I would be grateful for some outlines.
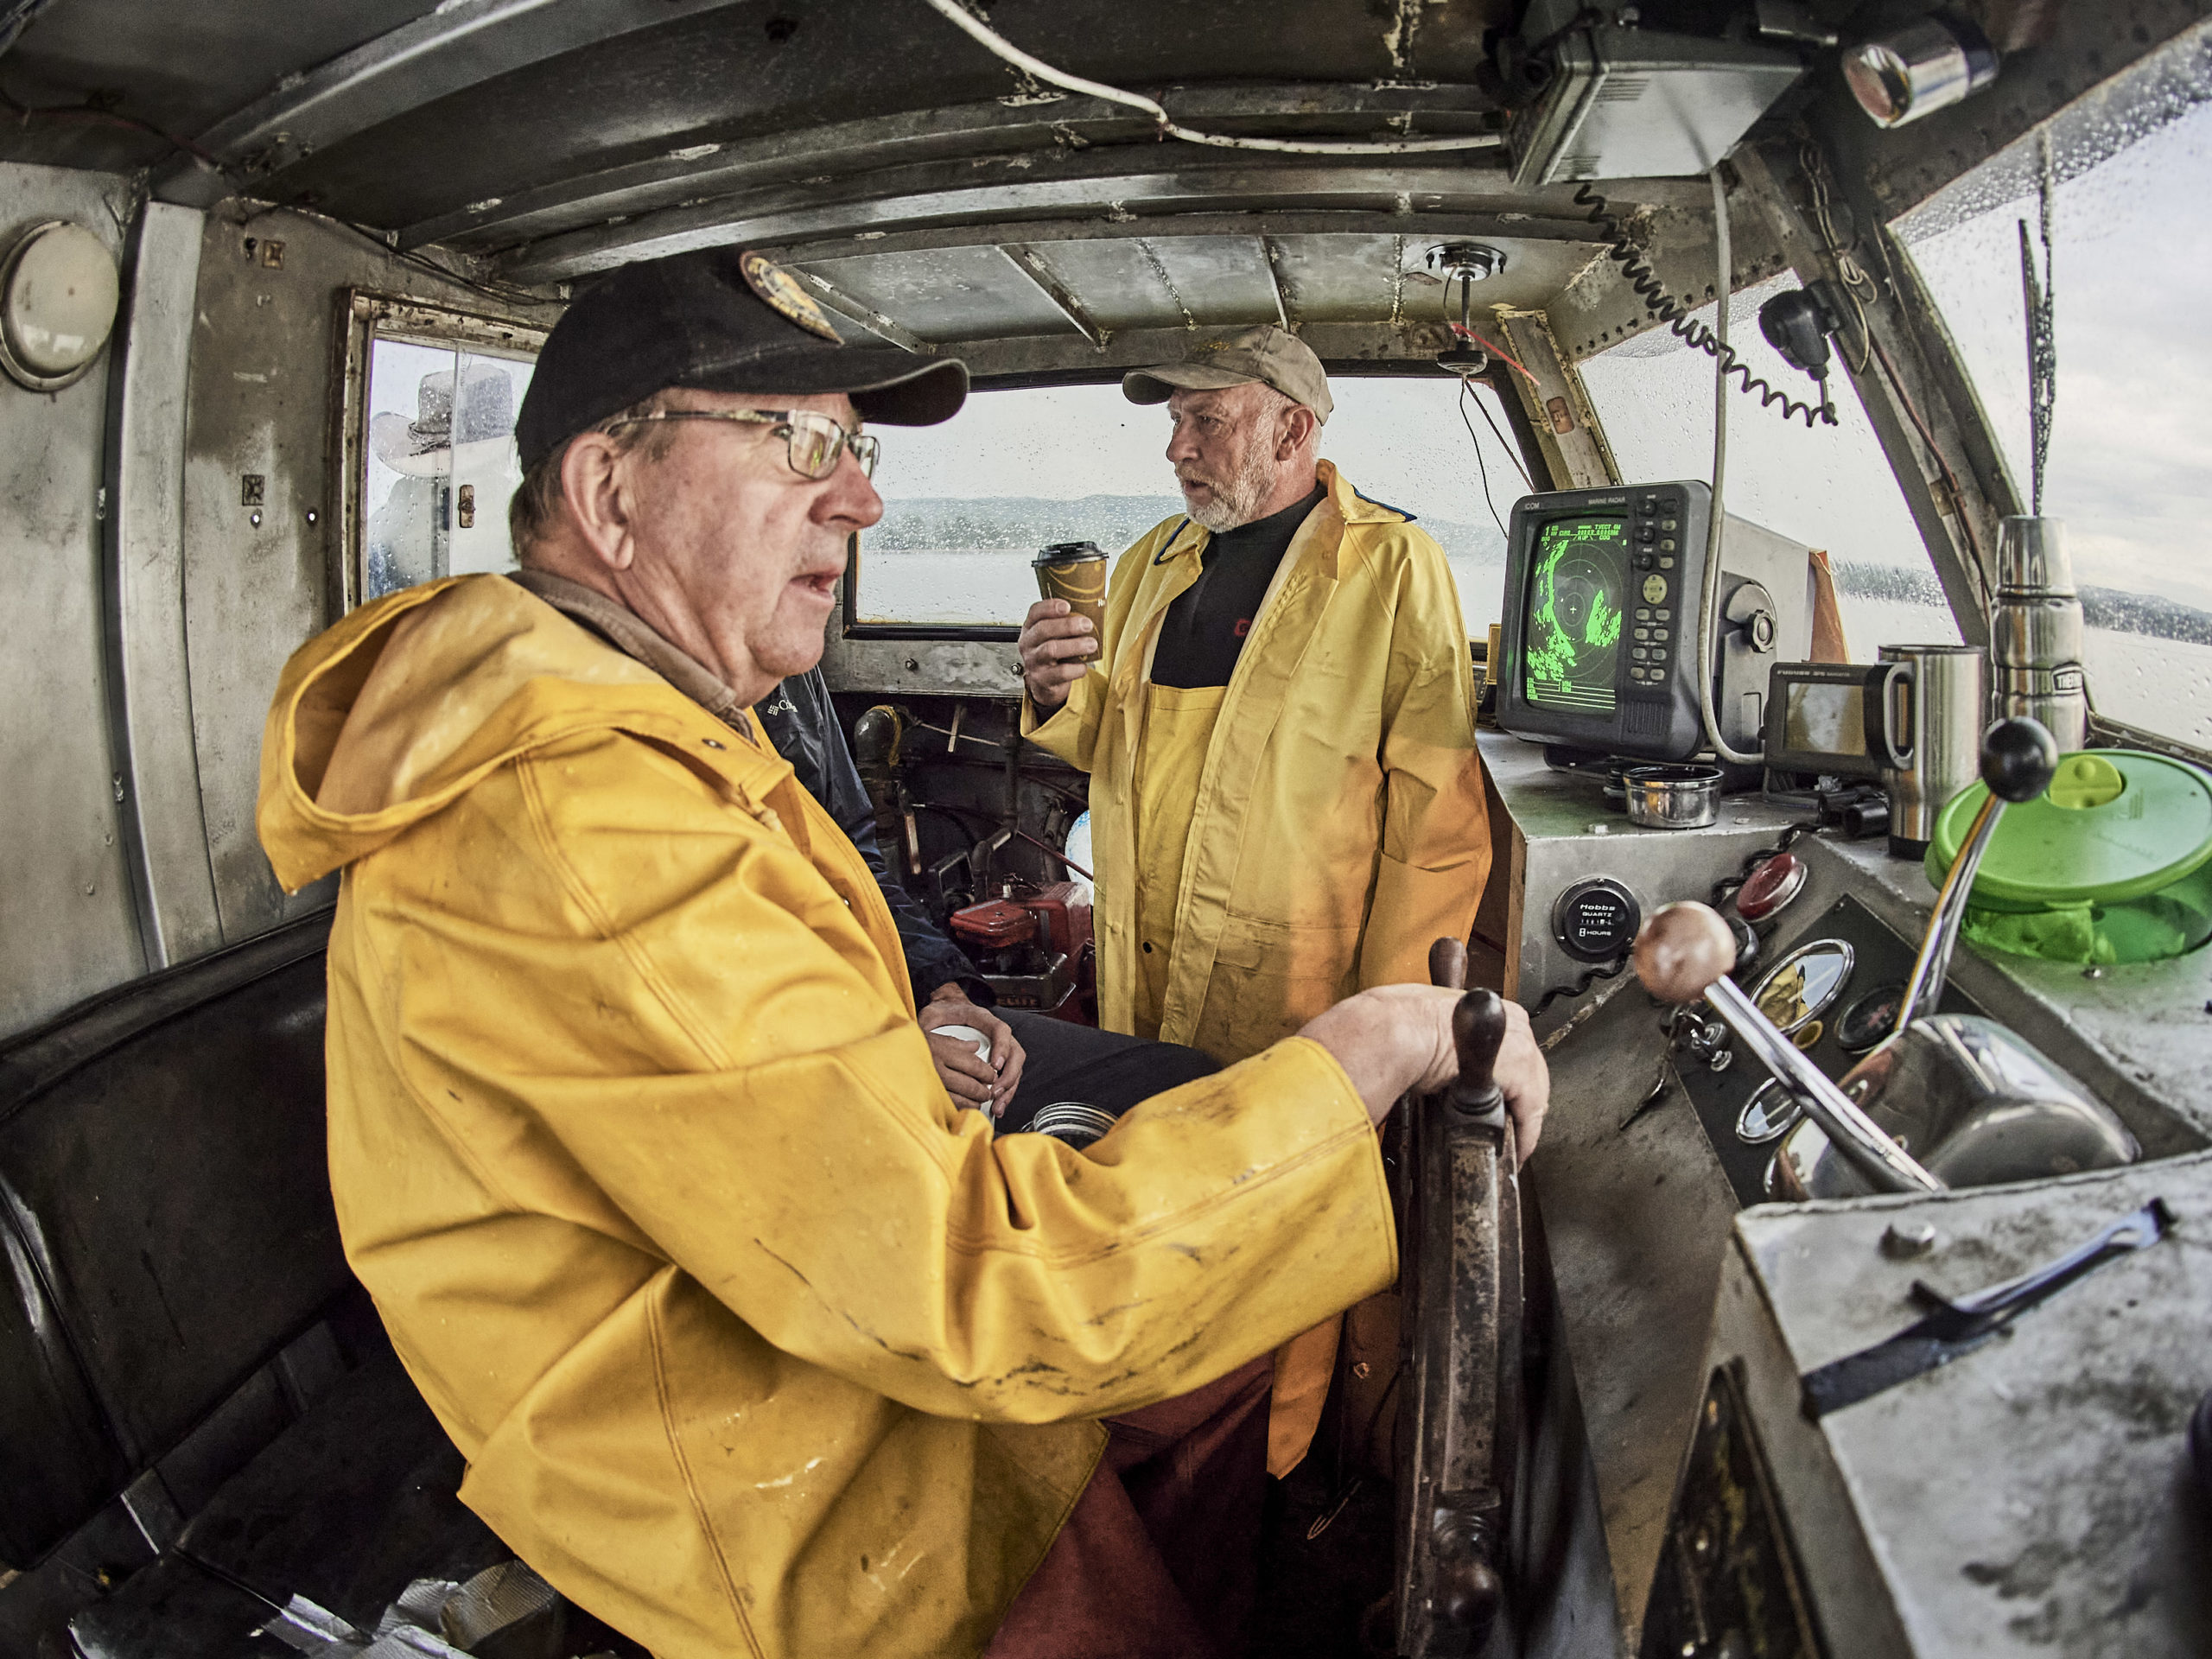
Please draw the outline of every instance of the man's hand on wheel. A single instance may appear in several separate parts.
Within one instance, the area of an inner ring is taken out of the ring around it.
[[[1404,984],[1373,988],[1340,1002],[1307,1023],[1300,1034],[1319,1042],[1335,1057],[1363,1097],[1372,1122],[1379,1125],[1398,1097],[1410,1090],[1433,1090],[1453,1080],[1459,1069],[1450,1023],[1461,993],[1433,987]],[[1535,1148],[1548,1103],[1548,1068],[1532,1035],[1525,1009],[1510,1001],[1506,1002],[1507,1032],[1493,1071],[1513,1120],[1519,1157],[1524,1160]]]
[[[950,982],[941,986],[918,1012],[918,1021],[927,1036],[938,1074],[947,1090],[960,1104],[988,1109],[995,1119],[1002,1116],[1019,1084],[1026,1058],[1024,1050],[1008,1026],[988,1010],[971,1003],[960,986]],[[963,1025],[980,1032],[992,1045],[988,1060],[976,1055],[972,1043],[963,1039],[933,1035],[938,1027]]]
[[[1018,656],[1031,702],[1040,709],[1055,709],[1066,700],[1069,687],[1084,677],[1100,646],[1089,618],[1073,614],[1068,601],[1058,599],[1043,599],[1030,607],[1018,640]]]

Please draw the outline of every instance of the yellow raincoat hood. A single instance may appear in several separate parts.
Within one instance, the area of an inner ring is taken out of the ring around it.
[[[473,576],[381,600],[303,647],[287,667],[265,729],[258,827],[287,887],[345,870],[329,950],[328,1079],[331,1173],[344,1243],[410,1373],[470,1465],[462,1497],[559,1588],[661,1656],[960,1656],[981,1649],[1088,1478],[1103,1435],[1093,1421],[1213,1379],[1395,1277],[1395,1242],[1376,1144],[1356,1094],[1325,1050],[1299,1040],[1140,1106],[1084,1154],[1038,1135],[1000,1139],[944,1095],[916,1025],[890,916],[858,855],[777,758],[512,582]]]

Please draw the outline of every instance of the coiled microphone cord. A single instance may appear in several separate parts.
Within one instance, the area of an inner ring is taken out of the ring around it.
[[[1662,285],[1655,270],[1630,238],[1602,196],[1584,181],[1573,198],[1575,205],[1588,208],[1587,221],[1601,230],[1608,257],[1618,264],[1634,292],[1675,336],[1719,361],[1722,375],[1736,374],[1745,394],[1758,396],[1763,409],[1780,403],[1783,418],[1802,417],[1809,430],[1817,423],[1835,426],[1838,420],[1823,379],[1821,402],[1817,405],[1794,397],[1753,372],[1731,346],[1719,339],[1712,328],[1684,313]]]

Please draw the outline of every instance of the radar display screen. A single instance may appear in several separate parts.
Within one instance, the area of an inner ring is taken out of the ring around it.
[[[1630,586],[1630,550],[1624,518],[1580,518],[1554,520],[1541,528],[1527,592],[1522,631],[1525,699],[1529,705],[1602,716],[1616,711],[1624,605]]]

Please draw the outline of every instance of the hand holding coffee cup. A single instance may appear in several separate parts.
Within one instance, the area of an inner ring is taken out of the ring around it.
[[[1033,563],[1044,597],[1028,611],[1018,645],[1018,654],[1031,700],[1041,708],[1055,708],[1065,700],[1068,688],[1088,671],[1088,663],[1098,654],[1103,630],[1109,559],[1093,543],[1060,543],[1043,550]]]

